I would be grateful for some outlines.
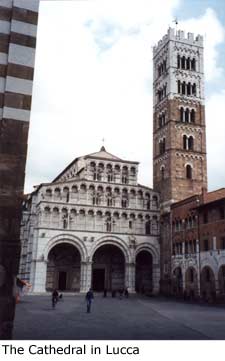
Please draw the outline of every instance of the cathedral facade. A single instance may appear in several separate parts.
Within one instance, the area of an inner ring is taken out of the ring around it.
[[[29,195],[24,203],[23,219],[21,230],[22,251],[20,269],[20,277],[30,282],[34,293],[50,291],[56,288],[63,291],[84,292],[91,287],[96,291],[110,290],[115,291],[126,288],[131,292],[137,292],[158,293],[160,276],[159,233],[159,194],[148,187],[138,184],[138,162],[126,161],[108,153],[103,146],[100,151],[92,154],[77,158],[52,182],[47,184],[40,184],[33,193]]]

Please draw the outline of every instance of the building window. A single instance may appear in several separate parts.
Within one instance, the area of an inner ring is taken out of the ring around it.
[[[191,135],[188,139],[188,150],[193,150],[194,146],[194,140],[192,136]]]
[[[205,239],[204,242],[204,251],[208,251],[209,249],[209,244],[208,239]]]
[[[150,227],[151,229],[150,225],[150,221],[148,220],[145,224],[145,233],[146,235],[150,235],[151,231],[150,233]]]
[[[195,111],[193,108],[191,111],[191,122],[194,123],[195,121]]]
[[[188,123],[189,123],[189,111],[188,107],[185,111],[185,122]]]
[[[184,109],[182,106],[180,109],[180,121],[183,122],[184,116]]]
[[[208,223],[208,213],[206,210],[203,215],[203,222],[204,224]]]
[[[187,165],[186,168],[186,178],[188,179],[192,179],[192,167],[189,165]]]
[[[129,229],[132,229],[133,228],[133,224],[132,221],[129,221]]]
[[[127,202],[128,203],[127,200],[128,199],[122,199],[121,204],[122,208],[127,208],[127,204],[128,206]]]
[[[191,70],[196,71],[196,61],[194,57],[191,61]]]
[[[107,206],[111,207],[112,205],[112,198],[107,198]]]
[[[224,251],[225,247],[225,237],[222,237],[221,240],[221,249],[223,249]]]
[[[111,232],[112,230],[112,226],[111,221],[107,221],[106,224],[106,230],[107,232]]]
[[[219,209],[220,219],[224,219],[225,217],[224,207],[221,206]]]

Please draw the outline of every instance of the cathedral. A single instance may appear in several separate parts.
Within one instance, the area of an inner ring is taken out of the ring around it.
[[[56,288],[62,291],[85,292],[91,287],[96,291],[116,291],[126,288],[131,292],[137,292],[158,293],[159,289],[160,270],[159,241],[159,194],[148,187],[138,184],[138,162],[124,160],[107,152],[103,145],[100,151],[77,158],[56,177],[53,182],[46,184],[40,184],[33,193],[28,196],[24,205],[23,218],[21,230],[22,249],[20,269],[20,277],[29,281],[32,285],[32,292],[36,293],[50,291]]]
[[[25,199],[21,229],[22,249],[20,267],[20,277],[31,283],[33,293],[43,293],[56,288],[63,291],[84,292],[91,287],[95,291],[129,289],[130,293],[138,292],[152,294],[174,295],[192,299],[204,299],[208,301],[225,298],[225,188],[211,192],[207,192],[206,123],[205,125],[203,37],[170,29],[153,49],[153,189],[147,187],[138,183],[138,162],[124,160],[107,152],[104,146],[97,152],[77,158],[60,173],[52,182],[38,185]]]

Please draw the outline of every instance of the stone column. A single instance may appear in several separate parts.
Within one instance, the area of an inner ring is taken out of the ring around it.
[[[152,278],[153,278],[152,280],[153,284],[153,288],[152,292],[155,296],[156,295],[159,293],[160,289],[159,280],[160,282],[160,265],[158,263],[154,263],[156,264],[153,264]]]
[[[80,275],[80,291],[81,293],[86,291],[86,280],[87,266],[86,262],[81,262]]]
[[[35,263],[35,270],[32,287],[32,292],[35,293],[45,293],[46,291],[46,285],[47,267],[47,262],[44,260],[36,260]]]
[[[130,293],[135,293],[135,263],[133,262],[129,263],[126,263],[125,266],[125,287],[127,287],[128,288]]]
[[[197,293],[200,298],[201,294],[201,286],[200,282],[201,274],[200,255],[200,244],[199,240],[196,240],[196,248],[197,264]]]
[[[82,262],[81,267],[81,287],[80,292],[87,292],[92,285],[92,265],[93,263],[89,261],[85,262]]]

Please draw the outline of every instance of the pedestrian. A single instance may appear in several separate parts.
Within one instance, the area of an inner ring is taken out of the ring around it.
[[[107,289],[104,289],[103,297],[106,298],[107,296]]]
[[[129,296],[128,288],[126,288],[124,292],[125,297],[128,298]]]
[[[90,288],[86,295],[87,309],[87,313],[90,313],[91,311],[91,305],[92,301],[94,298],[93,292],[92,292],[91,288]]]
[[[123,294],[124,290],[123,289],[119,289],[119,299],[122,299],[123,298]]]
[[[55,290],[52,292],[52,308],[54,309],[56,304],[58,301],[59,294],[58,293],[57,289],[53,289]]]

